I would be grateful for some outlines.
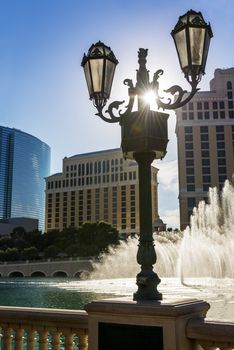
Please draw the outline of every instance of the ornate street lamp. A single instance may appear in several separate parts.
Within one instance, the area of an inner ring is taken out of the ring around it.
[[[134,300],[161,300],[162,296],[157,289],[160,280],[158,276],[153,270],[153,266],[156,262],[156,255],[154,247],[152,231],[152,209],[151,186],[151,164],[154,159],[162,159],[165,155],[168,141],[167,124],[168,114],[157,111],[152,111],[144,98],[147,91],[153,90],[158,108],[167,109],[175,109],[181,107],[191,100],[198,90],[197,86],[202,76],[205,72],[205,67],[212,31],[210,25],[205,22],[201,13],[191,10],[179,18],[178,22],[171,33],[174,39],[182,71],[191,86],[191,93],[189,93],[176,84],[164,92],[174,95],[173,99],[169,98],[165,101],[159,94],[159,78],[164,72],[160,69],[154,74],[153,81],[149,82],[149,72],[146,67],[147,49],[140,48],[138,52],[138,61],[139,65],[135,87],[130,79],[124,80],[124,84],[128,86],[129,101],[124,112],[119,107],[126,101],[116,101],[111,103],[105,112],[107,116],[103,114],[103,109],[110,95],[111,87],[116,66],[118,62],[111,49],[99,41],[89,49],[88,54],[84,56],[81,64],[84,69],[90,97],[98,111],[97,115],[107,122],[111,123],[120,122],[122,138],[121,146],[125,158],[135,159],[138,163],[139,175],[139,204],[140,234],[137,261],[141,266],[141,270],[137,276],[138,289],[134,296]],[[137,98],[138,110],[133,112],[134,99]]]

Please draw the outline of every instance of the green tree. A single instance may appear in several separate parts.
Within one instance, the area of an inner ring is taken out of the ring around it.
[[[5,261],[6,255],[4,250],[0,250],[0,261],[3,261],[1,262]]]
[[[51,245],[49,246],[46,248],[45,248],[44,252],[44,256],[47,258],[53,258],[57,257],[60,251],[58,247],[55,245]]]
[[[16,248],[7,248],[5,252],[5,257],[6,261],[14,261],[19,260],[20,256],[20,253],[18,249]]]
[[[34,246],[33,246],[23,249],[22,254],[23,258],[28,260],[32,260],[37,258],[38,256],[38,251],[36,247]]]

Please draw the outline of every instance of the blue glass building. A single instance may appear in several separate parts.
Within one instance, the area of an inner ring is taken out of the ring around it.
[[[44,178],[48,176],[50,171],[50,147],[45,143],[33,136],[19,130],[0,126],[0,219],[23,217],[35,218],[39,220],[39,228],[44,231],[45,196],[45,182]]]

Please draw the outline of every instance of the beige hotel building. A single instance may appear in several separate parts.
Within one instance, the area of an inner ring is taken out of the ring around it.
[[[215,69],[214,77],[210,82],[210,91],[199,91],[191,101],[191,102],[176,112],[177,121],[176,126],[176,131],[178,146],[179,189],[180,221],[181,228],[183,229],[188,225],[193,208],[201,200],[207,201],[209,187],[216,187],[221,190],[226,179],[231,180],[234,172],[234,104],[233,100],[234,78],[234,68],[228,69]]]
[[[84,222],[95,222],[101,220],[108,222],[116,226],[120,233],[128,235],[130,234],[139,233],[139,214],[138,167],[135,161],[129,160],[124,160],[121,149],[111,149],[108,150],[76,155],[71,157],[65,157],[63,160],[63,168],[62,173],[55,174],[46,178],[46,202],[45,225],[45,231],[56,229],[62,230],[67,227],[78,227]],[[152,226],[158,219],[157,168],[152,165]]]

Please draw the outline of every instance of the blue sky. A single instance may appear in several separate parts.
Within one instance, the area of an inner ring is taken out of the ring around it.
[[[118,124],[110,125],[95,117],[95,108],[89,100],[85,81],[80,63],[84,52],[86,52],[92,43],[101,40],[111,47],[119,61],[112,90],[112,98],[121,100],[127,97],[127,89],[122,83],[125,78],[135,79],[137,65],[137,52],[139,47],[149,48],[148,68],[152,74],[161,67],[165,72],[162,81],[166,88],[176,83],[189,88],[180,71],[175,49],[170,33],[180,15],[191,9],[202,12],[206,20],[211,22],[214,34],[207,63],[206,75],[200,85],[201,89],[208,89],[215,68],[226,68],[234,66],[234,47],[233,43],[234,33],[234,0],[198,0],[194,1],[182,0],[177,1],[167,0],[162,1],[154,0],[135,1],[111,0],[0,0],[0,105],[1,125],[17,128],[36,136],[50,145],[52,152],[51,173],[62,170],[62,158],[80,153],[118,147],[120,143],[120,128]],[[172,112],[169,122],[170,139],[167,156],[157,164],[159,170],[159,204],[161,217],[171,226],[179,226],[178,211],[177,159],[175,132],[175,117]]]

